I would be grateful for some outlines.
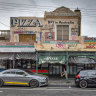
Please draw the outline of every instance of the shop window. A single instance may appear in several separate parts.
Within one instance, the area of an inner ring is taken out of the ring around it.
[[[57,40],[69,40],[69,25],[57,25]]]
[[[38,65],[38,69],[47,70],[48,70],[48,64],[46,63],[44,64],[42,64]]]
[[[36,69],[36,61],[28,59],[17,59],[16,62],[15,68],[24,69]]]
[[[6,69],[6,64],[5,60],[0,60],[0,69]]]

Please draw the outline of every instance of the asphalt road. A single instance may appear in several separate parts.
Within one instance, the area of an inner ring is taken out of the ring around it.
[[[0,96],[82,96],[80,95],[85,96],[96,96],[96,87],[94,88],[89,88],[83,89],[76,87],[70,87],[72,86],[66,87],[49,87],[51,86],[46,87],[32,88],[28,87],[16,86],[3,86],[5,87],[1,87],[0,90]]]

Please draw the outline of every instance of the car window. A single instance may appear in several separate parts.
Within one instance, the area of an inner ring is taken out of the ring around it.
[[[22,75],[27,74],[23,71],[16,71],[17,76],[18,75]]]
[[[32,75],[36,74],[32,72],[33,71],[25,70],[28,74]]]
[[[96,72],[94,71],[90,71],[89,73],[88,71],[88,76],[96,76]]]
[[[15,73],[14,69],[13,71],[10,71],[10,74],[15,74]]]
[[[2,74],[10,74],[10,71],[7,71]]]
[[[78,74],[81,76],[87,76],[88,74],[88,72],[86,71],[82,71]]]

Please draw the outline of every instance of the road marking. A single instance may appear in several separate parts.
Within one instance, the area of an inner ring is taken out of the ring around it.
[[[64,91],[77,91],[75,92],[80,91],[84,91],[82,92],[86,91],[84,92],[88,91],[91,92],[89,91],[93,92],[91,91],[96,92],[96,89],[86,89],[76,88],[72,89],[74,88],[68,88],[64,89],[63,87],[63,89],[59,88],[29,88],[31,89],[27,88],[29,89],[25,88],[21,89],[23,88],[0,88],[0,89],[7,90],[16,90],[20,91],[18,90],[23,91],[24,90],[25,91],[29,91],[36,90],[40,91],[38,90],[43,91],[41,90],[48,91],[61,91],[59,90]],[[1,92],[2,92],[2,91],[1,90]]]
[[[1,94],[3,91],[0,91]]]

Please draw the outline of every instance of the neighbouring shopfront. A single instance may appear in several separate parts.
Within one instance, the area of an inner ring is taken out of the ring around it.
[[[64,70],[65,62],[65,58],[66,60],[65,55],[65,53],[61,54],[63,53],[57,52],[38,52],[38,70],[42,70],[45,71],[46,69],[46,73],[43,74],[48,74],[50,76],[60,76],[61,72]]]
[[[84,57],[84,55],[80,56],[81,55],[77,56],[79,55],[75,56],[70,56],[68,61],[69,71],[69,75],[72,76],[77,75],[75,74],[81,70],[92,69],[90,70],[96,69],[96,65],[95,56],[90,54],[88,56],[87,53]]]
[[[12,68],[27,69],[35,69],[36,65],[36,58],[35,53],[0,53],[0,69],[2,70],[7,69],[11,69],[9,68],[13,69]]]
[[[66,71],[67,73],[68,71],[68,76],[70,77],[74,77],[78,71],[79,72],[80,70],[93,69],[91,70],[96,69],[96,63],[95,56],[95,52],[49,52],[45,51],[47,52],[38,52],[38,71],[41,70],[42,70],[43,75],[44,74],[48,74],[50,76],[56,76],[60,77],[61,76],[61,72],[63,72],[65,67]],[[67,61],[68,59],[68,63]]]
[[[18,43],[20,44],[16,43],[5,43],[4,45],[0,45],[0,69],[1,71],[7,69],[13,68],[26,69],[36,69],[36,54],[34,46],[31,44],[31,45],[27,43],[27,46],[24,42],[23,44]]]

